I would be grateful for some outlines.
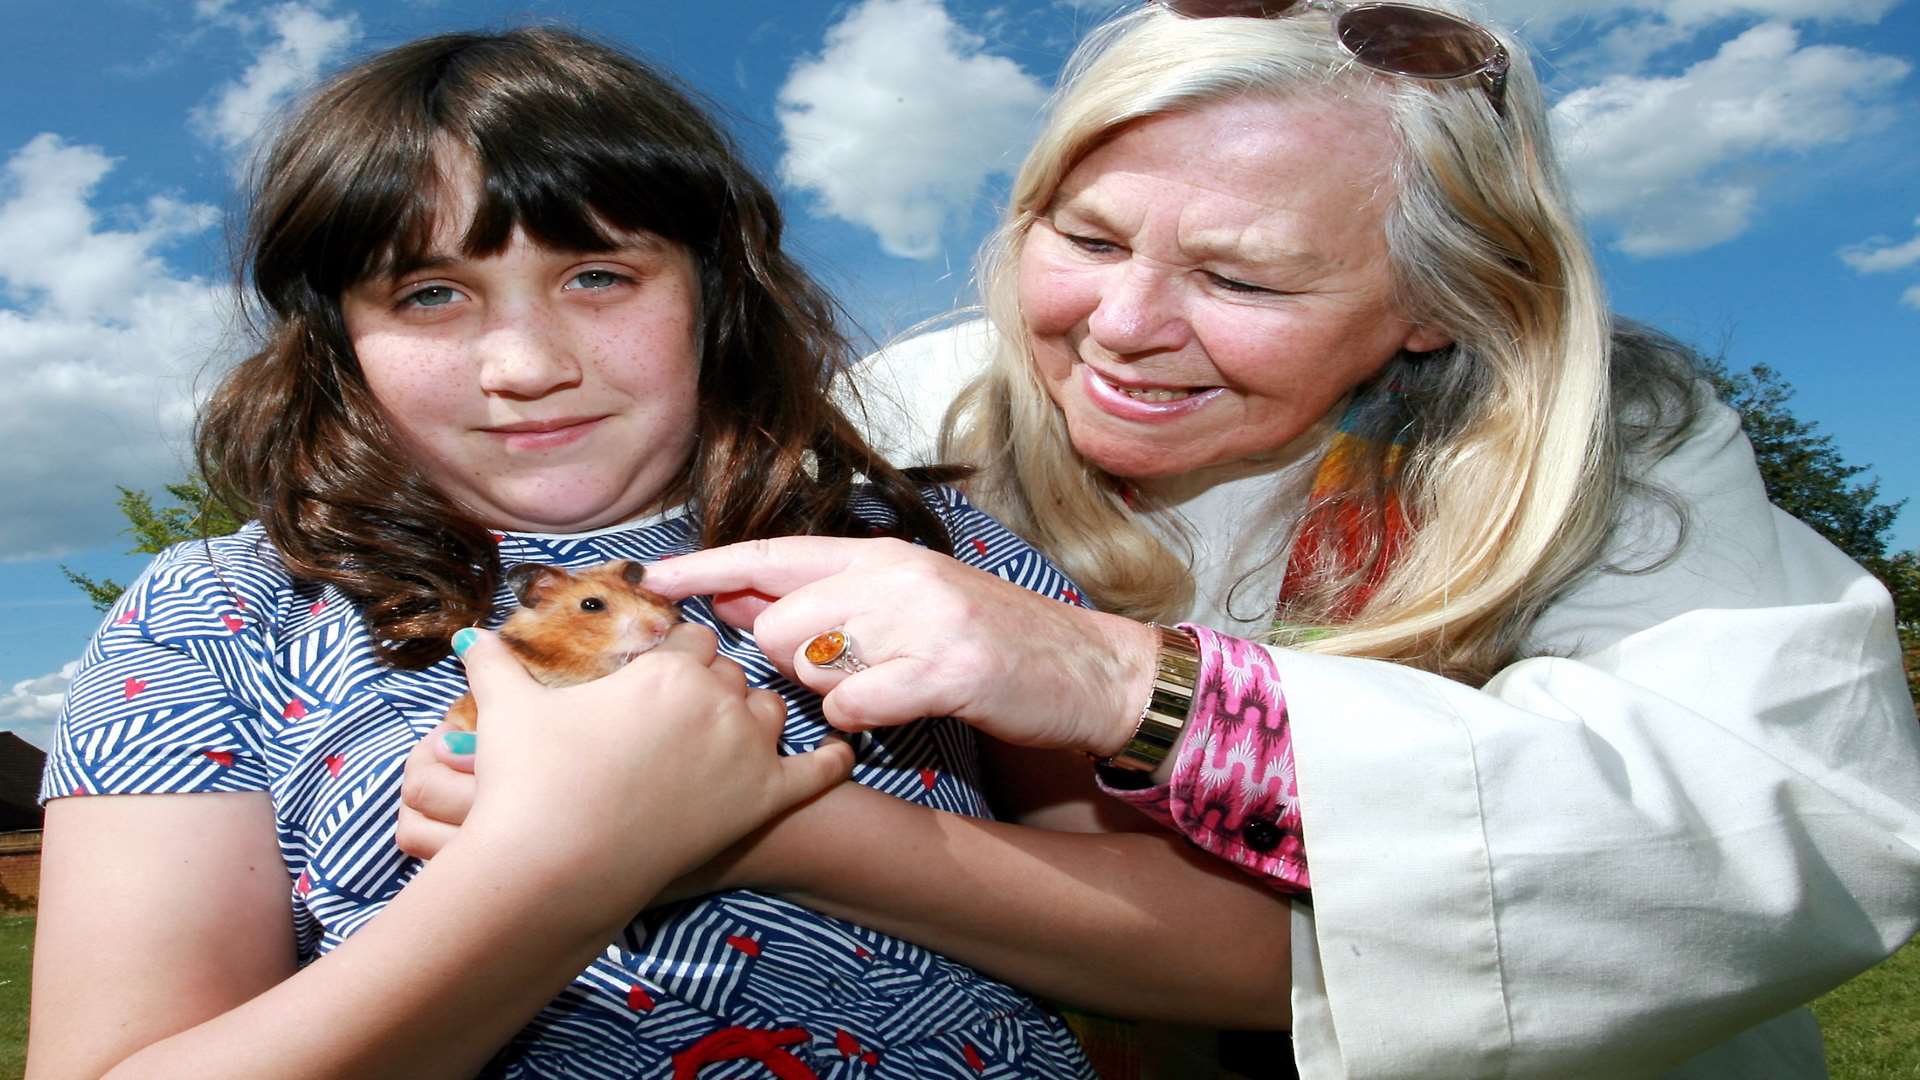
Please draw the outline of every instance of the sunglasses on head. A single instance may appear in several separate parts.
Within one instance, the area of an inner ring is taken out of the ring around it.
[[[1193,19],[1224,17],[1272,18],[1316,10],[1331,13],[1336,39],[1356,61],[1376,71],[1407,77],[1443,82],[1478,75],[1496,112],[1503,115],[1504,88],[1509,65],[1507,50],[1489,31],[1472,22],[1430,8],[1398,3],[1365,3],[1349,5],[1331,0],[1150,0],[1176,14]]]

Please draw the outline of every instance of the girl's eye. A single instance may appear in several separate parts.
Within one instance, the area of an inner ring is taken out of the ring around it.
[[[566,284],[565,289],[577,289],[596,290],[609,288],[623,281],[623,276],[610,270],[598,269],[579,272]]]
[[[401,305],[424,308],[444,306],[461,297],[458,291],[449,286],[433,285],[414,291],[403,298]]]
[[[597,612],[602,610],[606,607],[604,601],[598,597],[588,597],[580,600],[580,606],[581,610],[591,612]]]

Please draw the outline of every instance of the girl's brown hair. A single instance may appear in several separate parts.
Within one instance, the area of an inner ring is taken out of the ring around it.
[[[478,205],[460,246],[468,258],[500,253],[518,227],[532,242],[569,251],[611,250],[616,236],[645,230],[687,247],[699,267],[698,408],[694,454],[668,495],[686,500],[707,546],[789,533],[868,533],[849,505],[862,475],[890,510],[898,533],[950,552],[946,531],[907,477],[880,460],[829,398],[829,385],[856,355],[837,327],[835,303],[780,249],[781,217],[773,197],[685,91],[631,56],[551,28],[497,34],[452,34],[416,41],[370,58],[323,84],[291,119],[263,161],[248,217],[242,273],[258,306],[264,347],[227,374],[201,416],[195,439],[199,465],[214,495],[244,516],[258,517],[292,575],[337,586],[360,606],[384,661],[419,668],[444,657],[450,633],[487,615],[500,571],[493,535],[406,461],[355,361],[338,301],[348,287],[418,259],[428,250],[445,182],[435,157],[450,148],[470,155],[482,177]]]

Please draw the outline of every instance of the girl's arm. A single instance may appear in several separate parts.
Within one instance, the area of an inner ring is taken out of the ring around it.
[[[539,688],[488,634],[467,653],[471,681],[485,721],[490,751],[479,763],[473,813],[462,833],[371,922],[335,950],[295,972],[287,877],[265,793],[88,797],[57,800],[49,807],[29,1063],[31,1076],[470,1076],[600,951],[663,884],[766,818],[844,778],[852,757],[843,745],[784,759],[773,753],[785,709],[773,695],[746,692],[739,669],[714,658],[711,634],[684,626],[660,647],[606,679],[560,692]],[[702,813],[677,815],[677,829],[659,829],[659,817],[698,804]],[[645,694],[646,722],[635,723],[631,702]]]
[[[334,952],[297,972],[285,873],[265,792],[103,797],[59,799],[48,808],[29,1051],[31,1077],[468,1076],[588,963],[611,933],[580,912],[556,918],[536,875],[519,870],[510,851],[475,833],[464,836],[400,893],[385,912]]]
[[[1020,796],[1001,807],[1031,825],[983,820],[936,811],[854,784],[843,784],[794,810],[670,887],[662,899],[678,899],[731,887],[778,892],[806,906],[921,944],[1001,979],[1065,1004],[1114,1015],[1232,1027],[1277,1028],[1289,1025],[1289,908],[1284,897],[1098,792],[1080,755],[1027,751],[984,740],[996,786]],[[410,759],[399,836],[404,849],[423,858],[450,848],[473,797],[468,766],[431,734]]]
[[[1110,1015],[1232,1028],[1284,1028],[1290,1025],[1290,903],[1270,888],[1102,795],[1085,778],[1080,799],[1047,801],[1024,816],[1048,828],[933,811],[854,784],[843,785],[764,829],[675,889],[746,886],[776,892],[812,908],[915,942],[1059,1003]],[[1055,754],[1023,766],[1026,775],[1049,770],[1054,792],[1065,792],[1090,770],[1083,756]],[[1080,832],[1102,827],[1146,831]]]

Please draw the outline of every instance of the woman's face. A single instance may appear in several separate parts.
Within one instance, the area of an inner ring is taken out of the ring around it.
[[[1080,161],[1062,182],[1052,205],[1027,234],[1019,262],[1019,297],[1038,368],[1080,454],[1115,476],[1137,478],[1178,475],[1208,465],[1261,456],[1282,447],[1311,426],[1401,350],[1426,351],[1449,343],[1445,333],[1408,322],[1393,307],[1384,225],[1392,142],[1384,116],[1354,104],[1241,99],[1158,116],[1131,125]]]
[[[653,507],[687,462],[693,446],[698,368],[695,323],[698,278],[688,250],[651,234],[629,235],[617,250],[592,253],[557,251],[534,245],[519,230],[497,256],[471,260],[459,253],[459,240],[472,214],[471,184],[466,196],[437,216],[439,227],[426,264],[388,279],[361,282],[341,298],[347,331],[368,385],[412,461],[439,489],[491,527],[536,532],[576,532],[626,521]]]

